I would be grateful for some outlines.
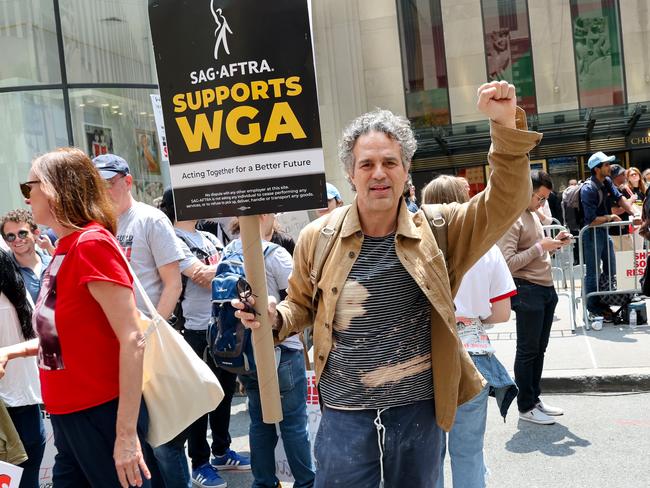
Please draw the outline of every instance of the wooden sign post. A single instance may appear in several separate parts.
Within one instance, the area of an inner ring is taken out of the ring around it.
[[[260,221],[258,216],[241,216],[239,220],[246,278],[255,294],[255,307],[261,327],[252,331],[253,348],[257,367],[257,375],[260,397],[264,399],[262,406],[263,419],[265,423],[277,423],[283,420],[275,357],[273,334],[267,311],[268,307],[268,298],[265,267],[260,230]]]
[[[185,2],[174,0],[149,0],[149,15],[169,159],[177,221],[239,216],[246,276],[256,297],[256,308],[262,326],[252,334],[264,423],[277,423],[282,415],[271,327],[268,322],[266,278],[258,214],[303,210],[326,207],[325,179],[308,0],[208,0]]]

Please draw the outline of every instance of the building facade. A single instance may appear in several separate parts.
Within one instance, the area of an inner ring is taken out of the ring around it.
[[[476,192],[485,185],[487,173],[485,156],[489,143],[488,124],[476,110],[476,89],[488,79],[507,79],[517,84],[519,104],[527,110],[530,127],[545,133],[543,143],[530,155],[534,166],[548,169],[560,189],[570,177],[584,177],[586,158],[597,149],[616,154],[626,166],[650,167],[650,0],[396,0],[312,0],[313,32],[318,79],[320,114],[328,180],[337,185],[348,202],[352,196],[337,159],[337,141],[343,127],[357,115],[378,106],[408,116],[417,131],[419,144],[412,170],[415,185],[421,186],[439,172],[466,175]],[[158,92],[145,0],[6,0],[0,3],[0,48],[3,54],[0,82],[0,213],[23,205],[17,183],[26,179],[32,157],[56,147],[76,145],[92,155],[108,152],[120,153],[131,163],[137,199],[152,201],[170,181],[156,133],[151,95]]]

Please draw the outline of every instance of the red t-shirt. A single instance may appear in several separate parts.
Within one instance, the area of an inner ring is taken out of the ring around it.
[[[85,227],[99,230],[85,233],[82,242],[76,243],[83,231],[76,232],[60,239],[52,261],[43,278],[42,285],[33,316],[33,324],[39,338],[39,363],[42,394],[46,409],[52,414],[66,414],[96,406],[119,397],[119,343],[102,309],[89,292],[87,283],[93,281],[108,281],[132,289],[132,279],[114,237],[102,227],[96,224],[91,224]]]

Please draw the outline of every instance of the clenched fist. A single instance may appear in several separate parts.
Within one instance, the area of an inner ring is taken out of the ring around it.
[[[515,86],[505,81],[493,81],[480,86],[477,92],[478,97],[477,108],[493,121],[501,125],[512,128],[516,128],[515,118],[516,112],[516,97]]]

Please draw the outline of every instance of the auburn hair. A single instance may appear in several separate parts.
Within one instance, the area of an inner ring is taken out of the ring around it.
[[[627,186],[633,191],[633,187],[630,181],[630,176],[633,172],[639,175],[639,188],[643,195],[645,195],[647,190],[643,177],[639,169],[635,167],[631,167],[626,170]]]
[[[58,223],[64,227],[79,230],[91,222],[97,222],[115,235],[117,227],[116,217],[108,195],[106,185],[88,156],[79,148],[63,147],[47,153],[34,159],[32,163],[32,171],[41,184],[42,191],[50,198],[50,206]]]

